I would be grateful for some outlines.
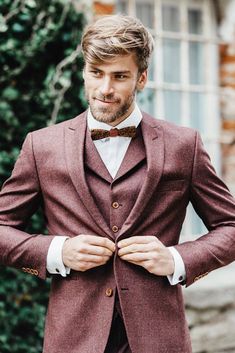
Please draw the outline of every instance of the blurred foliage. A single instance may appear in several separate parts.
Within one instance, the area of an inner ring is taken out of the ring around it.
[[[82,69],[83,64],[78,45],[80,42],[81,34],[84,24],[84,16],[75,9],[76,0],[0,0],[0,187],[9,176],[27,132],[71,118],[79,114],[86,106],[83,96]],[[0,278],[0,353],[42,353],[42,344],[44,320],[48,297],[49,283],[43,281],[14,269],[1,267]],[[33,216],[29,229],[33,233],[43,232],[43,223],[40,212]]]
[[[11,268],[7,269],[1,268],[0,302],[0,352],[3,353],[7,352],[28,353],[42,353],[42,346],[44,323],[48,293],[49,283],[37,279]]]

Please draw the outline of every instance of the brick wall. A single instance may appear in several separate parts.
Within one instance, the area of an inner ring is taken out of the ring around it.
[[[96,15],[94,16],[105,15],[113,14],[115,11],[115,1],[110,0],[106,1],[105,0],[101,1],[93,1],[93,13]]]
[[[235,43],[231,43],[229,44],[224,44],[220,46],[220,70],[221,92],[220,96],[221,98],[221,121],[222,133],[221,137],[222,155],[223,177],[226,182],[230,187],[232,192],[235,194]]]

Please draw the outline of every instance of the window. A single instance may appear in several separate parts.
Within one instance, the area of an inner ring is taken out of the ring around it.
[[[213,4],[211,0],[131,0],[118,0],[117,5],[117,11],[137,16],[150,30],[155,40],[155,49],[153,58],[151,63],[147,88],[138,95],[138,100],[141,104],[142,109],[156,117],[170,121],[180,125],[188,126],[199,130],[207,149],[218,172],[220,171],[220,164],[218,138],[220,126],[218,90],[218,42],[216,34],[216,23]],[[204,226],[190,206],[184,227],[183,233],[198,235],[205,231]]]

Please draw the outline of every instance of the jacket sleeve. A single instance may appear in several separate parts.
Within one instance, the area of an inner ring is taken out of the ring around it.
[[[46,259],[49,246],[54,236],[47,236],[40,234],[32,235],[25,232],[24,231],[28,221],[32,215],[38,208],[41,204],[42,198],[34,157],[32,143],[31,134],[29,134],[24,143],[21,152],[15,165],[11,176],[3,185],[0,195],[0,262],[5,265],[20,268],[24,271],[38,276],[42,278],[46,278]]]
[[[208,233],[193,241],[185,242],[176,246],[184,262],[186,270],[186,287],[206,275],[211,271],[215,269],[226,265],[235,260],[235,201],[225,184],[218,178],[207,154],[203,147],[201,139],[197,132],[195,140],[195,149],[190,188],[190,200],[195,210],[204,223],[208,230]]]

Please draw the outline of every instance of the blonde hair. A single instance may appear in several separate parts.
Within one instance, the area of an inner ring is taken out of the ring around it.
[[[95,64],[107,61],[114,58],[119,55],[126,55],[134,53],[139,72],[141,73],[148,68],[150,56],[153,50],[153,37],[140,21],[133,17],[119,14],[117,15],[112,15],[101,17],[97,21],[86,28],[83,35],[81,44],[85,62],[92,64]]]

